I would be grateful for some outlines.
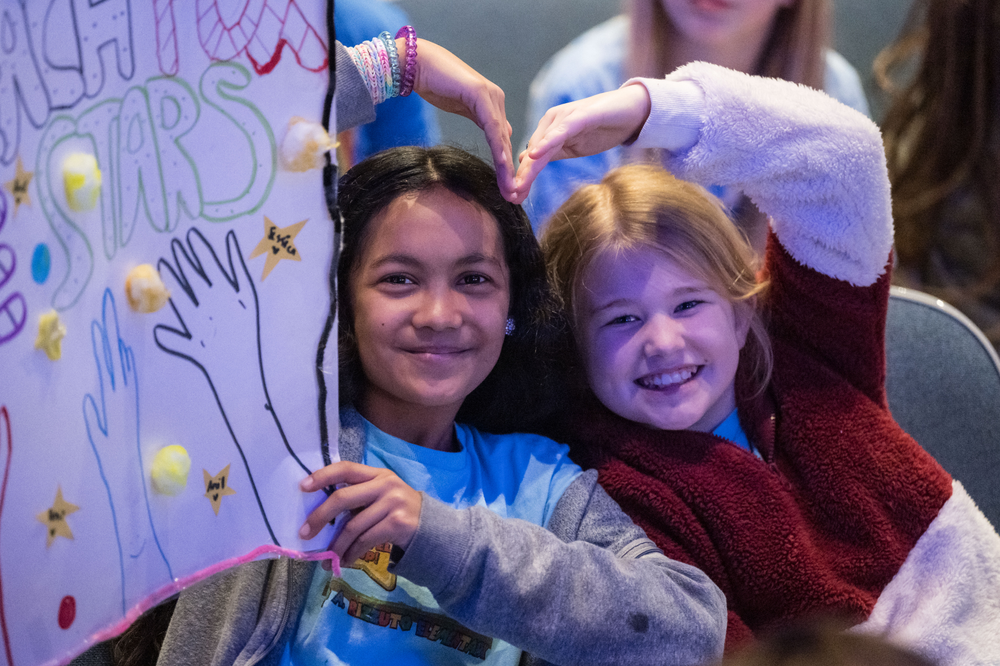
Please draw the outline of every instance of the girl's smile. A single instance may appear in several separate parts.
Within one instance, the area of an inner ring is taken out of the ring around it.
[[[749,324],[746,317],[737,317],[733,305],[703,281],[652,248],[641,248],[620,253],[606,252],[598,255],[582,273],[577,308],[577,332],[590,386],[604,405],[624,418],[664,430],[713,430],[735,407],[734,378]]]

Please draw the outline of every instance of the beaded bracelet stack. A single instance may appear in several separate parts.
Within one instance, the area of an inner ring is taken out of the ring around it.
[[[396,39],[404,36],[406,45],[406,61],[401,69],[399,55],[395,41],[388,31],[384,31],[376,38],[362,43],[354,47],[346,47],[365,83],[374,104],[378,104],[392,97],[409,95],[413,91],[417,50],[417,40],[415,30],[410,26],[403,26],[396,35]]]

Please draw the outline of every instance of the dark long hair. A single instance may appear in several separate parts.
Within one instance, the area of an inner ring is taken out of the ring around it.
[[[357,348],[349,284],[370,233],[370,221],[398,197],[441,187],[481,207],[496,219],[511,280],[510,313],[516,325],[513,335],[505,338],[498,362],[486,379],[465,400],[456,419],[492,433],[528,430],[556,406],[553,354],[565,323],[546,278],[544,262],[529,221],[522,208],[502,198],[493,169],[477,157],[455,147],[441,146],[432,148],[404,147],[383,151],[356,165],[340,180],[338,202],[344,220],[342,252],[338,268],[339,310],[340,404],[355,404],[366,383]]]
[[[972,195],[985,213],[980,219],[979,238],[995,259],[971,288],[985,293],[1000,284],[1000,144],[998,117],[1000,100],[1000,4],[995,0],[919,0],[914,6],[901,37],[878,56],[874,68],[881,87],[892,95],[892,103],[882,124],[893,195],[893,210],[896,227],[896,248],[901,265],[923,272],[939,235],[939,226],[948,213],[949,196],[958,192]],[[901,88],[895,79],[909,81]]]

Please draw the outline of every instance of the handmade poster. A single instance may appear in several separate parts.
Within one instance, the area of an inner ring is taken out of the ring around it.
[[[0,663],[20,666],[65,662],[94,643],[119,633],[144,610],[221,567],[284,553],[317,558],[330,542],[329,531],[306,543],[296,535],[308,512],[326,496],[302,494],[297,482],[336,455],[336,356],[331,287],[335,236],[324,188],[324,167],[329,171],[324,116],[329,79],[327,9],[324,2],[292,0],[0,0],[0,481]]]

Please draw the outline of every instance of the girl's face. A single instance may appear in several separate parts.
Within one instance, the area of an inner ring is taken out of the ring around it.
[[[771,28],[775,15],[780,8],[793,5],[796,0],[661,0],[664,9],[677,31],[685,38],[694,42],[705,44],[721,44],[767,33]]]
[[[615,255],[611,252],[599,254],[582,273],[577,299],[577,335],[591,388],[604,405],[622,417],[658,429],[712,431],[735,409],[734,381],[740,352],[746,338],[750,318],[736,315],[733,305],[705,282],[652,248],[643,248]]]
[[[463,199],[444,188],[438,187],[410,196],[399,197],[372,220],[368,238],[351,278],[350,292],[359,357],[367,383],[362,399],[369,410],[392,409],[402,406],[455,409],[486,378],[497,362],[502,347],[509,304],[509,273],[496,220],[478,205]]]

